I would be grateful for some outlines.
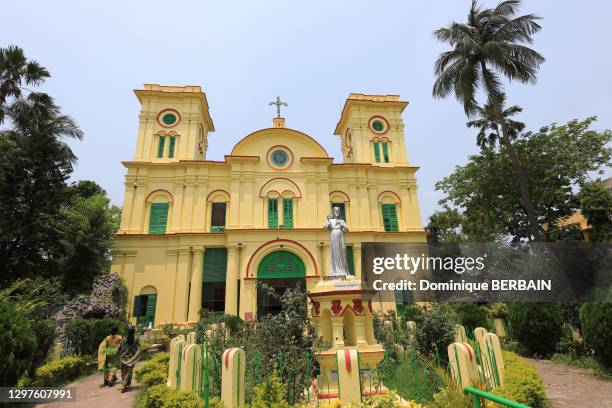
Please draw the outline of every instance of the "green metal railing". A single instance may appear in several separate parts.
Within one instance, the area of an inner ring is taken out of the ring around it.
[[[515,408],[531,408],[527,406],[514,401],[508,400],[504,398],[482,391],[472,387],[464,387],[463,392],[466,394],[472,394],[474,403],[474,408],[479,408],[484,407],[484,404],[481,404],[481,398],[483,398],[508,407]]]

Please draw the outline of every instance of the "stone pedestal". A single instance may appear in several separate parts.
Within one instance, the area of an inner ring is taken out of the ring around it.
[[[384,349],[374,338],[372,313],[370,300],[374,293],[363,289],[360,279],[350,276],[343,280],[321,280],[307,293],[313,303],[312,313],[318,338],[330,344],[330,349],[316,354],[322,371],[317,379],[319,399],[339,399],[344,403],[358,402],[361,398],[360,393],[359,376],[367,376],[370,369],[374,369],[384,357]]]

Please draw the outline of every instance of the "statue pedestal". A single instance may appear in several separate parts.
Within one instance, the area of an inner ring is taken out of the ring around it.
[[[375,340],[370,299],[374,293],[362,288],[360,279],[348,275],[346,279],[329,279],[320,281],[307,293],[313,303],[313,318],[318,338],[330,344],[330,349],[317,353],[316,357],[320,364],[321,372],[317,380],[319,399],[339,399],[344,403],[359,402],[361,393],[367,389],[370,390],[371,375],[372,371],[384,357],[384,348]],[[383,388],[376,392],[383,393]]]

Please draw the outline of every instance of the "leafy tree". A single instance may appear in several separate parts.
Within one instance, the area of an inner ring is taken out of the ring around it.
[[[586,217],[591,228],[589,231],[589,239],[594,242],[610,242],[612,239],[612,194],[600,180],[595,182],[585,183],[582,186],[578,197],[582,214]]]
[[[528,132],[515,140],[514,147],[521,161],[526,164],[526,174],[533,191],[532,197],[537,219],[540,224],[554,225],[559,218],[570,215],[581,206],[574,189],[587,181],[589,172],[598,171],[610,163],[612,151],[607,145],[612,141],[612,134],[609,130],[597,131],[590,128],[596,119],[592,117],[582,121],[573,120],[565,125],[554,124],[542,128],[537,132]],[[528,238],[532,235],[525,209],[520,203],[516,179],[513,175],[511,162],[503,145],[499,151],[484,149],[477,155],[470,156],[467,165],[456,167],[453,173],[436,184],[436,189],[443,191],[446,195],[439,204],[462,209],[462,217],[454,216],[453,223],[461,219],[460,231],[468,237],[486,237],[487,231],[492,235],[502,233],[515,239]],[[552,232],[547,235],[548,240],[556,239]],[[437,216],[433,221],[438,221],[441,216]]]
[[[103,189],[95,183],[90,181],[80,181],[75,185],[70,187],[72,195],[68,208],[64,211],[66,220],[62,230],[65,251],[60,263],[61,275],[64,289],[73,294],[85,293],[91,288],[94,278],[100,274],[106,272],[110,266],[112,238],[118,227],[120,212],[117,207],[110,205],[110,201]]]
[[[82,138],[82,133],[73,120],[63,114],[47,94],[30,93],[27,98],[17,100],[8,107],[7,114],[13,124],[12,128],[0,134],[0,144],[11,149],[0,157],[5,161],[0,166],[3,174],[0,178],[0,213],[11,215],[0,219],[0,269],[7,272],[3,274],[1,283],[5,284],[19,278],[37,275],[49,277],[59,275],[59,265],[63,252],[63,245],[61,229],[66,220],[63,209],[69,198],[68,191],[65,181],[70,175],[75,157],[62,139],[63,137]]]
[[[504,94],[500,74],[510,79],[524,83],[535,83],[538,67],[544,62],[544,57],[527,46],[533,42],[532,36],[542,28],[537,22],[540,18],[533,14],[515,17],[521,0],[504,0],[492,9],[485,9],[475,0],[473,0],[466,23],[453,22],[449,26],[438,29],[433,33],[439,41],[450,44],[452,49],[441,54],[435,62],[435,72],[437,76],[433,89],[433,96],[441,98],[447,97],[452,93],[463,104],[466,115],[471,116],[478,112],[476,94],[481,88],[486,94],[491,118],[501,129],[501,140],[511,161],[530,228],[534,238],[540,241],[542,236],[531,197],[529,184],[523,168],[523,163],[511,143],[512,132],[509,128],[503,112]]]
[[[508,319],[511,337],[518,341],[528,354],[540,356],[549,356],[555,351],[555,347],[562,334],[562,319],[558,304],[552,303],[513,303],[509,305],[509,317]]]
[[[0,125],[4,120],[4,115],[5,107],[8,98],[19,98],[22,94],[22,85],[39,85],[50,75],[46,68],[42,67],[35,61],[29,60],[26,58],[22,49],[15,46],[9,46],[6,48],[0,48]]]
[[[0,383],[3,386],[14,386],[23,373],[28,370],[32,361],[32,355],[36,349],[36,337],[28,322],[22,315],[18,313],[13,305],[9,303],[0,303],[0,356]]]

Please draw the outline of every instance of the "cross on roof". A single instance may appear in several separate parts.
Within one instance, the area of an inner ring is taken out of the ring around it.
[[[276,105],[277,113],[277,118],[279,118],[281,117],[280,110],[281,106],[288,106],[288,104],[284,102],[283,103],[278,95],[276,101],[272,102],[269,103],[269,106]]]

